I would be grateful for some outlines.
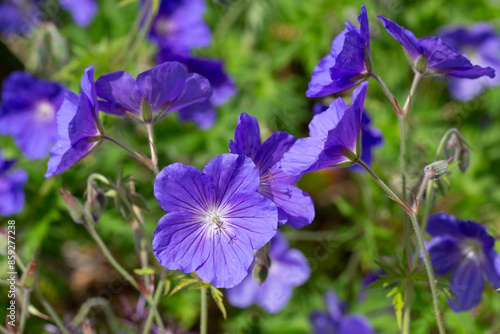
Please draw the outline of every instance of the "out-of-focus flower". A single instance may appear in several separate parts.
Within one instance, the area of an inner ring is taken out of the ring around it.
[[[457,312],[472,309],[480,302],[485,283],[485,277],[495,289],[500,289],[500,257],[494,248],[495,239],[487,233],[485,226],[475,222],[460,220],[444,212],[429,215],[426,231],[434,238],[426,243],[426,247],[430,255],[433,266],[437,274],[442,275],[451,272],[450,283],[450,290],[456,300],[449,299],[448,303],[453,310]]]
[[[197,103],[205,102],[211,96],[212,92],[209,81],[205,78],[195,73],[187,73],[183,65],[178,62],[166,62],[138,75],[135,81],[129,73],[122,71],[114,72],[103,75],[96,81],[97,95],[107,101],[99,101],[99,109],[104,112],[122,116],[129,116],[138,121],[146,123],[155,122],[163,118],[167,113],[179,110]]]
[[[361,154],[360,139],[364,101],[368,82],[363,82],[360,86],[353,91],[352,104],[348,107],[342,99],[338,98],[332,102],[327,110],[319,114],[315,115],[309,125],[310,137],[298,139],[289,151],[285,153],[281,165],[284,172],[289,175],[295,175],[314,171],[329,167],[340,167],[353,165]]]
[[[36,0],[4,0],[0,2],[0,35],[7,35],[11,34],[22,35],[27,35],[36,27],[41,23],[40,18],[40,10],[39,3],[42,1]]]
[[[346,21],[346,27],[333,41],[330,54],[324,57],[314,69],[311,80],[309,83],[309,88],[306,93],[307,97],[319,97],[340,92],[355,86],[365,80],[368,76],[371,70],[371,64],[367,63],[370,58],[369,35],[369,28],[367,14],[365,6],[361,6],[361,14],[357,17],[360,24],[359,28]]]
[[[180,53],[185,53],[194,48],[204,47],[210,45],[211,41],[211,32],[209,27],[203,20],[203,14],[206,10],[206,6],[204,0],[161,0],[157,15],[153,19],[150,31],[148,35],[150,39],[161,47]],[[142,1],[144,7],[145,1]]]
[[[488,66],[494,69],[497,74],[500,69],[500,37],[495,28],[487,23],[482,22],[468,28],[463,26],[455,27],[447,27],[440,30],[439,34],[443,41],[454,48],[458,51],[466,54],[468,59],[475,64],[482,66]],[[482,77],[475,80],[471,80],[455,78],[449,78],[449,90],[450,94],[454,99],[462,101],[469,101],[479,95],[485,88],[497,86],[500,84],[500,76],[496,75],[494,78]]]
[[[341,303],[335,292],[330,291],[325,294],[325,301],[328,311],[315,311],[311,313],[310,320],[313,326],[313,334],[328,334],[332,333],[339,334],[373,334],[374,330],[368,320],[364,316],[357,314],[349,315],[345,315],[345,304]]]
[[[62,106],[57,114],[57,128],[58,140],[52,148],[50,152],[50,158],[48,162],[48,167],[45,176],[48,177],[61,173],[80,160],[98,146],[102,139],[102,126],[99,119],[98,112],[98,104],[94,81],[94,69],[93,66],[86,69],[81,81],[82,91],[79,96],[67,90]]]
[[[297,229],[305,226],[311,223],[315,215],[314,205],[312,200],[309,195],[300,189],[293,186],[299,179],[303,175],[299,173],[291,176],[285,174],[282,169],[280,162],[284,153],[288,151],[296,141],[293,136],[285,132],[275,132],[261,145],[260,131],[257,119],[243,112],[239,117],[238,125],[235,130],[234,142],[232,139],[229,146],[230,152],[250,157],[258,168],[260,175],[260,181],[259,192],[273,201],[278,210],[279,218],[279,225],[287,224]]]
[[[425,75],[446,75],[454,77],[474,79],[484,76],[492,78],[495,76],[495,70],[490,67],[484,68],[480,66],[474,65],[463,55],[446,43],[439,37],[426,37],[417,39],[412,32],[400,26],[396,23],[382,16],[377,16],[383,24],[385,28],[403,47],[414,69],[419,72]]]
[[[24,205],[25,200],[25,196],[23,188],[28,177],[26,171],[19,169],[11,172],[11,169],[15,163],[15,160],[4,160],[2,153],[0,150],[0,216],[7,216],[15,214],[21,211]]]
[[[214,60],[202,58],[196,58],[189,55],[181,55],[173,53],[170,50],[164,49],[158,53],[157,59],[158,63],[170,61],[176,61],[181,63],[185,68],[188,73],[196,73],[208,79],[212,88],[212,94],[209,100],[201,103],[197,103],[182,109],[178,112],[182,120],[193,120],[201,129],[208,129],[213,125],[216,119],[216,114],[215,107],[221,106],[236,93],[236,87],[232,78],[225,73],[223,61],[218,60]]]
[[[10,135],[15,139],[16,143],[29,159],[40,159],[46,157],[52,144],[57,140],[57,135],[56,114],[63,102],[64,96],[64,88],[60,85],[56,83],[38,79],[25,72],[14,72],[3,82],[2,97],[2,103],[0,109],[0,133]]]
[[[94,0],[77,0],[79,1],[71,0],[59,0],[61,7],[67,11],[71,14],[74,21],[78,26],[85,27],[89,25],[92,21],[98,10],[98,7]]]
[[[261,306],[269,313],[277,313],[287,304],[291,297],[293,288],[304,284],[310,276],[310,268],[307,260],[303,254],[297,249],[290,249],[287,240],[279,231],[271,240],[269,255],[271,263],[266,280],[260,285],[256,282],[252,276],[253,265],[250,269],[249,273],[241,283],[233,288],[227,290],[226,294],[229,302],[234,306],[241,308],[245,308],[255,303]]]
[[[249,157],[233,154],[224,154],[215,158],[207,164],[202,172],[194,167],[176,163],[166,166],[155,179],[154,194],[160,205],[168,214],[161,218],[153,235],[153,251],[160,264],[170,270],[180,270],[185,273],[196,271],[199,277],[219,288],[230,288],[241,282],[245,277],[253,259],[253,251],[265,245],[276,233],[278,218],[276,206],[269,199],[258,193],[260,179],[258,169]]]
[[[377,147],[381,147],[383,144],[383,139],[382,132],[378,129],[370,125],[371,123],[371,118],[364,108],[362,117],[361,134],[361,147],[362,149],[361,158],[366,164],[371,165],[373,154],[373,149]],[[318,102],[313,105],[313,113],[318,114],[328,109],[328,107]],[[354,165],[348,168],[360,172],[365,170],[357,165]]]

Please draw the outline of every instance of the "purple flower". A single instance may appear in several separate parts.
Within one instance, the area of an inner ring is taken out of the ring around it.
[[[361,130],[361,147],[362,149],[361,158],[366,164],[371,165],[373,153],[373,148],[382,146],[383,142],[383,138],[382,133],[379,129],[371,126],[371,119],[369,115],[366,110],[363,110]],[[313,113],[318,114],[328,109],[328,107],[318,102],[313,105]],[[365,170],[357,165],[354,165],[348,168],[360,172]]]
[[[58,140],[52,148],[50,152],[50,158],[48,162],[48,167],[45,176],[48,177],[61,173],[80,160],[97,147],[100,142],[103,132],[98,113],[98,105],[94,81],[94,71],[93,66],[86,69],[81,81],[82,92],[78,96],[72,92],[67,91],[62,105],[57,115],[57,126]]]
[[[25,196],[23,188],[28,177],[26,172],[23,170],[10,171],[16,160],[4,160],[2,153],[0,150],[0,216],[8,216],[20,212],[24,206]]]
[[[340,92],[355,86],[367,78],[370,72],[370,65],[366,60],[370,58],[369,33],[369,28],[367,14],[365,6],[361,6],[361,14],[357,17],[360,24],[359,28],[348,22],[345,23],[346,27],[333,41],[330,54],[324,57],[315,68],[306,94],[307,97],[320,97]]]
[[[441,29],[439,33],[442,40],[460,52],[466,52],[469,59],[476,64],[483,66],[488,66],[492,68],[496,71],[500,70],[500,37],[494,27],[486,23],[481,22],[469,28],[463,27],[450,27]],[[449,87],[450,95],[455,99],[462,101],[472,100],[477,96],[487,87],[492,87],[500,85],[500,76],[495,76],[495,78],[482,77],[475,80],[471,80],[456,78],[449,78]]]
[[[283,171],[289,175],[295,175],[314,171],[329,167],[350,166],[357,160],[361,153],[360,144],[360,136],[362,123],[363,107],[366,94],[366,89],[368,82],[363,82],[360,86],[353,91],[352,104],[348,107],[340,97],[332,102],[327,110],[319,114],[315,115],[309,125],[310,137],[298,139],[290,150],[285,153],[281,163]]]
[[[422,74],[431,75],[448,75],[454,77],[474,79],[483,76],[488,76],[492,79],[495,75],[495,70],[489,67],[485,68],[475,65],[473,66],[469,60],[453,48],[438,37],[426,37],[419,39],[410,31],[400,26],[396,23],[379,15],[378,18],[383,24],[386,30],[402,45],[410,60],[414,69]]]
[[[0,110],[0,133],[10,135],[15,139],[16,143],[29,159],[40,159],[46,157],[52,144],[57,140],[56,121],[56,114],[61,105],[64,98],[64,90],[62,86],[56,83],[37,79],[29,74],[24,72],[14,72],[3,82],[2,99],[2,104]]]
[[[211,32],[209,27],[203,20],[203,14],[206,10],[206,6],[204,0],[162,0],[156,16],[153,20],[149,34],[149,38],[161,47],[169,49],[178,53],[184,53],[193,48],[205,47],[211,44]]]
[[[442,275],[451,272],[450,283],[450,290],[456,300],[449,299],[448,302],[451,308],[456,312],[468,310],[476,306],[480,302],[486,278],[495,289],[500,289],[500,257],[494,248],[495,239],[487,233],[485,226],[475,222],[460,220],[444,212],[429,215],[426,231],[434,238],[425,244],[430,255],[433,266],[437,274]]]
[[[233,288],[227,290],[227,297],[229,302],[234,306],[241,308],[245,308],[255,303],[261,306],[269,313],[277,313],[286,305],[291,297],[292,293],[294,287],[304,284],[310,276],[310,269],[308,261],[302,253],[296,249],[289,249],[287,239],[279,232],[271,239],[269,256],[271,260],[271,265],[269,269],[267,279],[260,285],[253,279],[252,274],[253,265],[250,269],[249,273],[241,283]]]
[[[78,26],[85,27],[89,25],[92,21],[98,10],[97,5],[94,0],[77,0],[79,1],[71,0],[59,0],[61,7],[63,8],[71,14],[74,21]]]
[[[214,124],[216,117],[215,107],[223,105],[231,97],[236,93],[236,87],[231,77],[226,74],[224,70],[224,66],[223,61],[191,57],[193,56],[175,54],[166,49],[162,49],[158,54],[157,59],[159,63],[170,61],[178,61],[183,65],[188,73],[196,73],[208,79],[212,88],[212,94],[209,100],[186,107],[178,112],[182,120],[193,120],[201,129],[208,129]]]
[[[33,0],[28,1],[24,0],[5,0],[0,2],[0,34],[5,35],[13,34],[22,35],[27,35],[36,27],[41,23],[40,18],[41,14],[38,0],[33,1]]]
[[[345,305],[339,301],[338,297],[335,292],[330,291],[325,294],[325,300],[328,310],[327,312],[323,311],[315,311],[311,313],[310,320],[313,326],[313,333],[318,334],[328,334],[332,333],[339,334],[350,334],[354,333],[359,334],[370,334],[375,333],[369,322],[364,316],[356,314],[352,315],[344,315],[345,311]]]
[[[311,223],[315,216],[314,203],[308,194],[300,189],[293,186],[300,178],[302,174],[286,175],[283,171],[280,162],[284,153],[288,151],[296,141],[293,136],[285,132],[275,132],[261,145],[260,131],[257,119],[243,112],[239,118],[238,124],[235,130],[235,136],[234,141],[231,140],[229,146],[230,152],[250,157],[258,168],[260,175],[260,181],[259,192],[273,201],[278,210],[279,218],[278,225],[287,224],[297,229],[301,228]]]
[[[153,251],[160,264],[170,270],[180,270],[185,273],[196,271],[199,277],[217,287],[230,288],[241,282],[245,277],[253,259],[253,251],[265,245],[276,233],[278,217],[275,205],[268,199],[257,192],[259,185],[259,171],[250,158],[233,154],[224,154],[215,158],[207,164],[202,172],[191,166],[175,163],[164,168],[155,179],[154,193],[161,207],[169,213],[161,218],[153,235]]]
[[[113,72],[102,76],[96,81],[97,95],[107,101],[100,101],[100,110],[109,113],[122,116],[129,116],[140,122],[156,122],[163,118],[167,113],[187,107],[193,104],[204,102],[211,96],[212,90],[207,79],[195,73],[187,73],[184,67],[178,62],[166,62],[138,75],[135,81],[129,73],[123,71]]]

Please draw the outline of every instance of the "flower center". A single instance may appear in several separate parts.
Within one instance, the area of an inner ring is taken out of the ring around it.
[[[43,122],[50,122],[54,120],[55,113],[56,111],[54,107],[50,102],[46,101],[40,101],[36,106],[35,110],[36,116],[35,116],[38,121]]]
[[[207,223],[211,224],[211,226],[215,229],[224,229],[224,222],[217,211],[213,211],[209,213],[206,218]]]
[[[481,257],[482,257],[483,252],[483,248],[482,243],[478,240],[474,239],[470,238],[472,239],[467,239],[463,241],[460,245],[462,252],[463,256],[469,259],[477,259]]]
[[[155,24],[155,28],[156,32],[159,36],[167,36],[172,33],[176,29],[176,25],[175,22],[165,17],[159,17],[156,22]]]

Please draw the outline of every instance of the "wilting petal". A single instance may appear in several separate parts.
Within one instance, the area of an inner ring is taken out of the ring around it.
[[[456,302],[450,299],[448,302],[451,308],[456,312],[468,310],[476,306],[480,302],[484,286],[484,280],[481,268],[478,262],[473,258],[464,258],[450,278],[450,290],[452,294],[456,299]]]
[[[364,316],[358,315],[348,315],[341,320],[339,325],[338,334],[350,334],[354,333],[359,334],[371,334],[375,333],[372,327],[368,321]]]
[[[229,147],[231,153],[233,153],[247,156],[254,160],[261,145],[260,132],[258,122],[256,118],[245,113],[241,113],[238,119],[238,125],[236,126],[234,140],[233,142],[231,139]]]

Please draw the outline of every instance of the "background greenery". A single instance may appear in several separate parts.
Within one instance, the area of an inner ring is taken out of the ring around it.
[[[306,98],[305,93],[314,65],[329,52],[332,39],[342,30],[345,20],[355,23],[361,5],[366,4],[370,22],[372,54],[376,70],[401,102],[405,98],[412,78],[412,72],[399,45],[383,28],[375,15],[383,15],[410,29],[419,37],[433,35],[440,26],[451,24],[472,24],[485,20],[500,29],[500,1],[457,1],[394,1],[210,0],[204,17],[213,30],[213,45],[195,52],[199,55],[223,58],[238,87],[238,94],[219,110],[218,121],[212,129],[203,132],[190,123],[179,123],[176,115],[172,115],[154,127],[161,168],[176,161],[201,167],[215,156],[226,152],[240,113],[245,112],[258,118],[265,139],[275,130],[286,131],[298,137],[306,136],[313,103],[321,100]],[[304,176],[298,185],[315,199],[316,219],[311,225],[299,231],[283,227],[292,247],[298,248],[309,258],[313,270],[309,282],[295,290],[290,303],[278,314],[270,315],[258,307],[241,310],[228,306],[228,320],[224,321],[214,303],[210,305],[209,328],[212,333],[308,333],[311,329],[308,318],[310,311],[325,308],[322,297],[327,290],[334,289],[348,302],[350,311],[365,314],[379,333],[397,333],[397,324],[388,287],[371,289],[364,301],[358,298],[363,276],[379,268],[377,261],[390,262],[402,254],[402,213],[367,176],[344,169],[317,172]],[[29,181],[26,185],[26,208],[16,217],[20,255],[26,263],[39,251],[39,287],[61,314],[74,315],[85,300],[96,295],[111,283],[120,286],[120,278],[111,269],[83,227],[72,222],[57,189],[67,185],[76,196],[83,196],[87,176],[95,171],[115,180],[120,169],[138,180],[137,191],[146,198],[150,211],[145,214],[147,229],[152,233],[163,213],[152,194],[153,173],[124,156],[124,152],[106,142],[96,152],[59,176],[45,180],[46,161],[27,161],[9,137],[0,137],[0,144],[5,156],[19,158],[19,166],[29,171]],[[446,90],[446,81],[424,78],[418,89],[408,119],[410,151],[410,188],[416,192],[425,165],[431,161],[441,137],[448,128],[457,127],[473,148],[470,167],[464,175],[455,168],[449,177],[450,185],[446,197],[438,197],[434,212],[443,210],[458,217],[485,223],[490,233],[498,238],[500,230],[500,154],[499,89],[490,90],[468,104],[452,101]],[[138,32],[133,27],[138,5],[135,1],[99,0],[100,13],[86,30],[76,27],[65,13],[52,17],[62,38],[68,39],[68,54],[57,39],[47,38],[45,44],[35,46],[29,41],[23,49],[9,44],[10,48],[30,61],[28,68],[40,76],[59,81],[78,92],[80,78],[86,66],[95,65],[96,76],[112,71],[127,70],[134,76],[154,65],[155,46],[146,41],[136,50],[123,49],[124,42]],[[375,126],[383,130],[385,145],[375,151],[373,169],[400,192],[399,161],[399,141],[397,119],[376,83],[370,82],[366,104]],[[500,300],[491,287],[487,285],[481,304],[470,312],[454,313],[446,307],[445,298],[441,293],[446,325],[452,333],[500,333]],[[120,214],[110,207],[101,217],[97,229],[119,261],[130,271],[140,266],[134,251],[132,231]],[[166,318],[188,330],[197,331],[199,310],[199,292],[183,291],[161,301],[161,309]],[[436,332],[428,285],[424,282],[416,283],[412,316],[412,333]],[[104,127],[115,136],[144,152],[148,152],[146,130],[126,119],[103,114]],[[0,44],[0,75],[24,68],[4,44]],[[137,295],[133,289],[125,285],[110,300],[113,309],[120,310],[124,297],[133,303]],[[39,333],[43,321],[32,316],[28,322],[28,333]],[[51,43],[56,43],[55,53],[44,49]],[[7,293],[0,290],[1,306]],[[6,272],[6,264],[1,263],[0,272]],[[97,311],[96,318],[103,320],[103,315]]]

